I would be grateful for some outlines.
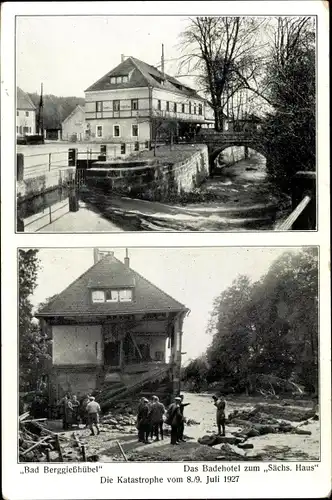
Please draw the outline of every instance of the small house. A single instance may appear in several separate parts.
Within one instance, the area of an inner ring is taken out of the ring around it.
[[[68,141],[74,142],[78,141],[79,142],[84,140],[86,135],[86,129],[84,108],[79,105],[77,105],[73,111],[68,115],[62,123],[62,139]]]
[[[67,391],[80,395],[119,382],[127,387],[146,381],[166,378],[172,383],[173,391],[179,391],[182,341],[182,328],[188,309],[130,267],[128,253],[123,262],[114,257],[112,252],[104,252],[94,249],[94,265],[58,295],[36,315],[40,321],[51,342],[51,360],[48,373],[50,396],[51,400],[57,400]]]

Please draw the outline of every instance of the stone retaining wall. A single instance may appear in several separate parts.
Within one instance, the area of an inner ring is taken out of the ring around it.
[[[185,160],[175,163],[160,162],[155,164],[136,167],[131,166],[120,168],[112,168],[111,163],[109,166],[103,162],[96,162],[93,167],[86,172],[86,179],[89,186],[109,186],[112,192],[128,196],[154,201],[167,201],[179,199],[182,194],[191,192],[203,182],[209,175],[208,148],[204,145],[195,146],[195,150]]]
[[[227,165],[231,165],[245,158],[245,150],[244,146],[231,146],[221,152],[220,157],[221,162],[226,164]],[[250,148],[248,151],[250,157],[250,150],[251,152]]]
[[[66,186],[69,182],[73,182],[75,174],[75,167],[65,167],[67,168],[55,169],[38,176],[17,181],[17,193],[18,201],[24,201],[51,190],[61,187]]]

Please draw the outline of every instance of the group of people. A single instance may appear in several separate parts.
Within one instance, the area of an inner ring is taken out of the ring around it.
[[[95,425],[98,434],[100,433],[99,424],[100,405],[96,402],[94,397],[88,394],[79,402],[76,395],[66,394],[61,402],[62,409],[63,429],[66,430],[74,425],[85,424],[85,426],[90,428],[91,435],[95,434],[94,427]]]
[[[184,426],[186,420],[184,416],[184,408],[191,403],[183,403],[184,395],[177,395],[167,410],[164,405],[155,394],[150,401],[146,397],[141,398],[138,406],[137,417],[138,441],[147,444],[151,442],[150,438],[156,441],[164,440],[164,423],[168,424],[171,428],[171,445],[178,445],[182,442],[185,442],[184,435]],[[99,403],[95,401],[94,397],[88,394],[79,402],[76,395],[71,396],[67,393],[62,400],[63,429],[68,429],[73,425],[82,423],[91,430],[91,435],[95,435],[94,428],[100,433],[99,424],[99,417],[101,410]],[[225,435],[225,425],[226,419],[225,415],[226,401],[222,396],[213,396],[214,404],[216,408],[216,421],[219,435]]]
[[[170,406],[167,411],[163,403],[160,402],[158,396],[153,396],[151,402],[146,398],[141,398],[138,408],[137,417],[138,441],[146,444],[150,443],[149,439],[155,438],[155,441],[163,440],[164,436],[163,427],[165,422],[171,426],[171,444],[175,445],[185,441],[184,436],[184,425],[185,421],[184,414],[184,408],[190,403],[183,403],[183,394],[175,398],[173,403]]]

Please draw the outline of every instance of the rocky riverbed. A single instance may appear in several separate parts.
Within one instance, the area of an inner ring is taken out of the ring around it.
[[[320,423],[316,408],[312,401],[283,399],[267,401],[262,398],[232,397],[227,400],[227,422],[225,438],[216,436],[215,417],[215,408],[210,394],[199,394],[185,393],[185,401],[191,404],[184,410],[187,421],[185,429],[186,442],[178,446],[170,446],[169,427],[165,425],[165,440],[148,444],[138,443],[137,438],[135,411],[135,403],[131,402],[119,403],[119,406],[101,417],[100,435],[91,436],[90,431],[82,426],[62,433],[60,421],[47,422],[47,427],[58,433],[64,461],[83,461],[82,445],[87,461],[109,462],[116,461],[203,461],[210,460],[230,461],[253,460],[262,460],[266,461],[283,460],[311,461],[319,460],[320,446]],[[59,461],[58,450],[51,450],[49,456],[51,461]],[[46,461],[46,456],[40,456],[39,460]]]

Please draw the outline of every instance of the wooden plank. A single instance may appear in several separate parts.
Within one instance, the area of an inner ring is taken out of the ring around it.
[[[124,459],[127,463],[128,460],[124,451],[123,448],[118,440],[116,440],[116,442]]]
[[[143,358],[142,354],[140,350],[132,333],[130,331],[129,333],[130,337],[141,359],[143,359]]]
[[[34,449],[43,443],[44,443],[45,440],[49,438],[49,436],[46,436],[37,442],[32,446],[23,452],[20,453],[20,455],[25,456],[26,454]]]
[[[60,442],[59,436],[57,433],[56,438],[56,442],[59,453],[59,457],[61,462],[63,462],[63,455]]]

